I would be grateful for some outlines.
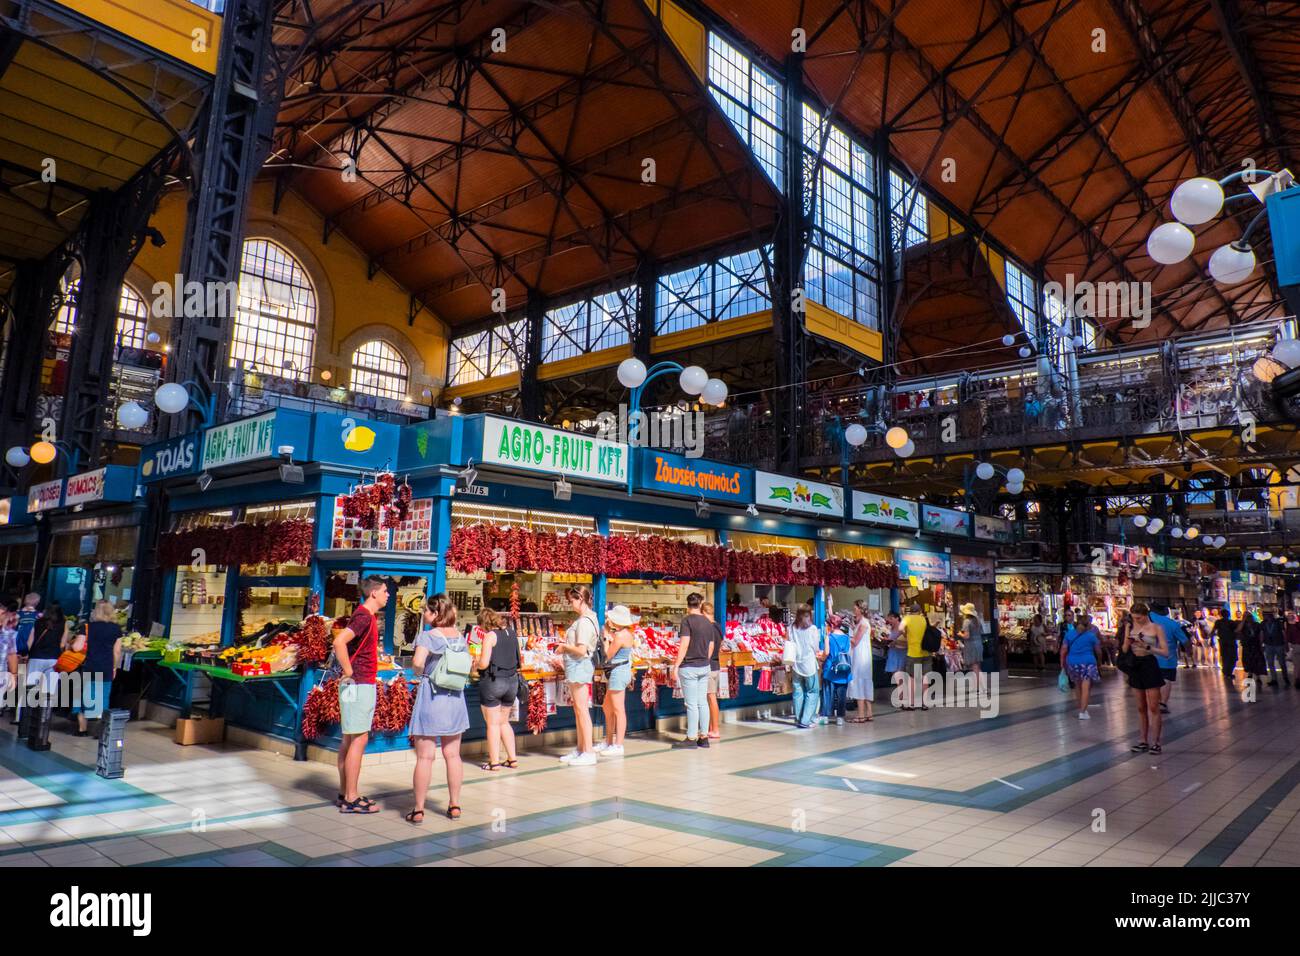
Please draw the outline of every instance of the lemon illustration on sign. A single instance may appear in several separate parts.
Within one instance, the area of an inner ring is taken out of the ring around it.
[[[153,459],[144,461],[141,467],[143,477],[148,477],[152,474],[153,468]]]
[[[376,437],[375,431],[363,425],[358,425],[350,431],[344,442],[344,447],[348,450],[355,452],[364,452],[370,450],[374,445]]]

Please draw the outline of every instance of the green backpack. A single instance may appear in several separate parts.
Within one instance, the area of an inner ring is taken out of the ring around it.
[[[470,654],[466,642],[462,641],[458,647],[449,643],[440,657],[430,676],[431,683],[437,688],[450,691],[461,692],[469,682],[473,666],[473,658]]]

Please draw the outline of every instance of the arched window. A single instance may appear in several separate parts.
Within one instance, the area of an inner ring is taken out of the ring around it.
[[[408,397],[409,379],[409,366],[400,353],[388,343],[381,340],[372,340],[361,345],[352,355],[351,389],[355,392],[363,392],[379,396],[403,400]]]
[[[244,242],[239,285],[239,300],[230,355],[230,366],[242,361],[246,367],[285,378],[308,380],[313,361],[317,311],[316,294],[308,276],[298,260],[280,245],[265,239],[254,239]]]
[[[142,297],[130,285],[124,284],[120,290],[115,333],[115,353],[124,348],[144,349],[146,345],[148,308]],[[51,325],[51,332],[57,335],[70,335],[75,332],[78,322],[80,277],[70,270],[61,282],[60,292],[61,304]]]
[[[73,262],[60,280],[59,297],[60,304],[50,328],[50,332],[56,335],[71,335],[74,331],[77,323],[80,274],[79,266]]]
[[[120,292],[116,333],[115,352],[124,349],[146,349],[146,344],[148,310],[142,298],[131,286],[124,284]]]

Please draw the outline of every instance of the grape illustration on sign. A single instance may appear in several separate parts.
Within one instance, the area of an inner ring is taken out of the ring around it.
[[[914,501],[871,493],[854,491],[852,516],[855,520],[872,524],[914,529],[919,527],[919,504]]]
[[[821,483],[802,480],[760,471],[756,473],[756,501],[761,506],[769,508],[839,516],[843,513],[843,499],[841,489]]]

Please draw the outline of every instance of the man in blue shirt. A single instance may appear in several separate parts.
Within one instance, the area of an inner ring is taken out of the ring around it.
[[[1154,604],[1150,619],[1164,631],[1168,644],[1169,654],[1165,657],[1156,657],[1165,682],[1160,692],[1161,696],[1160,711],[1165,714],[1169,713],[1168,702],[1177,675],[1179,647],[1190,643],[1190,637],[1180,623],[1168,616],[1169,608],[1167,604]]]

